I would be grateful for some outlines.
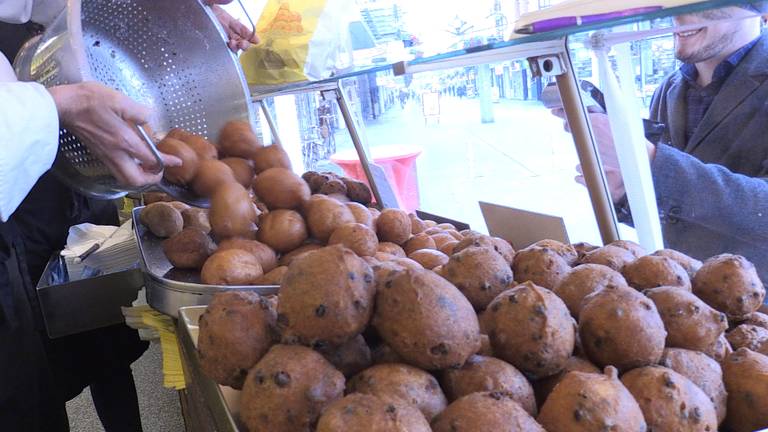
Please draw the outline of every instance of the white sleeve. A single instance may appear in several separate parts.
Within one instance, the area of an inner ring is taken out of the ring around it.
[[[33,0],[2,0],[0,3],[0,21],[11,23],[25,23],[32,17],[33,4]]]
[[[48,91],[41,84],[20,82],[0,82],[0,147],[0,220],[7,221],[10,216],[18,207],[42,174],[49,170],[55,158],[58,146],[58,118],[56,106]]]
[[[40,24],[47,25],[66,7],[66,0],[0,0],[0,21],[10,23],[16,23],[20,24],[31,20]]]

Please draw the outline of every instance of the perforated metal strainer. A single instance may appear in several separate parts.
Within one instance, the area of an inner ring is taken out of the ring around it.
[[[151,130],[160,137],[176,126],[215,141],[222,126],[229,120],[245,120],[253,123],[254,113],[250,103],[249,91],[237,58],[227,47],[225,34],[211,10],[196,0],[69,0],[66,7],[42,35],[28,42],[21,50],[13,65],[20,80],[40,82],[48,87],[85,81],[97,81],[121,91],[137,101],[152,106],[154,115],[150,122]],[[60,132],[60,145],[53,169],[62,180],[83,194],[104,199],[113,199],[138,190],[120,185],[101,162],[72,134],[63,128]],[[196,197],[184,189],[163,181],[153,187],[195,204]],[[142,131],[147,144],[157,156],[157,151],[148,136]]]

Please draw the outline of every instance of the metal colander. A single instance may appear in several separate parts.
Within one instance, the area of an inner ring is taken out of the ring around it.
[[[227,47],[225,34],[211,10],[197,0],[69,0],[66,7],[42,35],[26,43],[13,63],[20,80],[41,82],[45,87],[89,81],[97,81],[121,91],[135,100],[153,107],[153,117],[149,124],[153,132],[162,137],[175,126],[216,141],[220,130],[227,121],[238,119],[253,123],[254,115],[246,82],[237,58]],[[72,134],[62,128],[58,153],[52,170],[67,184],[86,195],[104,199],[113,199],[138,190],[120,185],[101,162]],[[154,187],[187,201],[195,201],[196,197],[185,190],[164,181]],[[160,160],[152,140],[141,130],[147,144]]]

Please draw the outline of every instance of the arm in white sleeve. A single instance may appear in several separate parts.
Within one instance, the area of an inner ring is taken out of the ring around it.
[[[43,25],[48,25],[63,9],[66,5],[66,0],[0,0],[0,21],[10,23],[16,23],[20,24],[31,20]]]
[[[13,82],[0,82],[0,137],[0,220],[7,221],[29,192],[42,174],[49,170],[55,158],[58,146],[58,120],[57,109],[51,96],[42,85],[35,83]]]

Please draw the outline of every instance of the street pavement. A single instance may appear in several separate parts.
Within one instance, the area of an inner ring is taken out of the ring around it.
[[[595,219],[586,189],[574,181],[578,161],[572,138],[563,129],[562,122],[537,102],[504,100],[493,104],[494,123],[481,123],[479,99],[461,99],[444,95],[440,103],[441,117],[425,121],[418,99],[410,100],[405,107],[393,106],[378,119],[366,122],[365,133],[370,148],[394,144],[421,147],[424,152],[417,158],[420,210],[469,223],[472,228],[482,232],[488,232],[477,201],[482,201],[562,217],[571,242],[585,241],[602,245]],[[353,147],[345,129],[337,132],[337,149],[342,150]],[[630,228],[624,227],[629,238],[633,238]]]

